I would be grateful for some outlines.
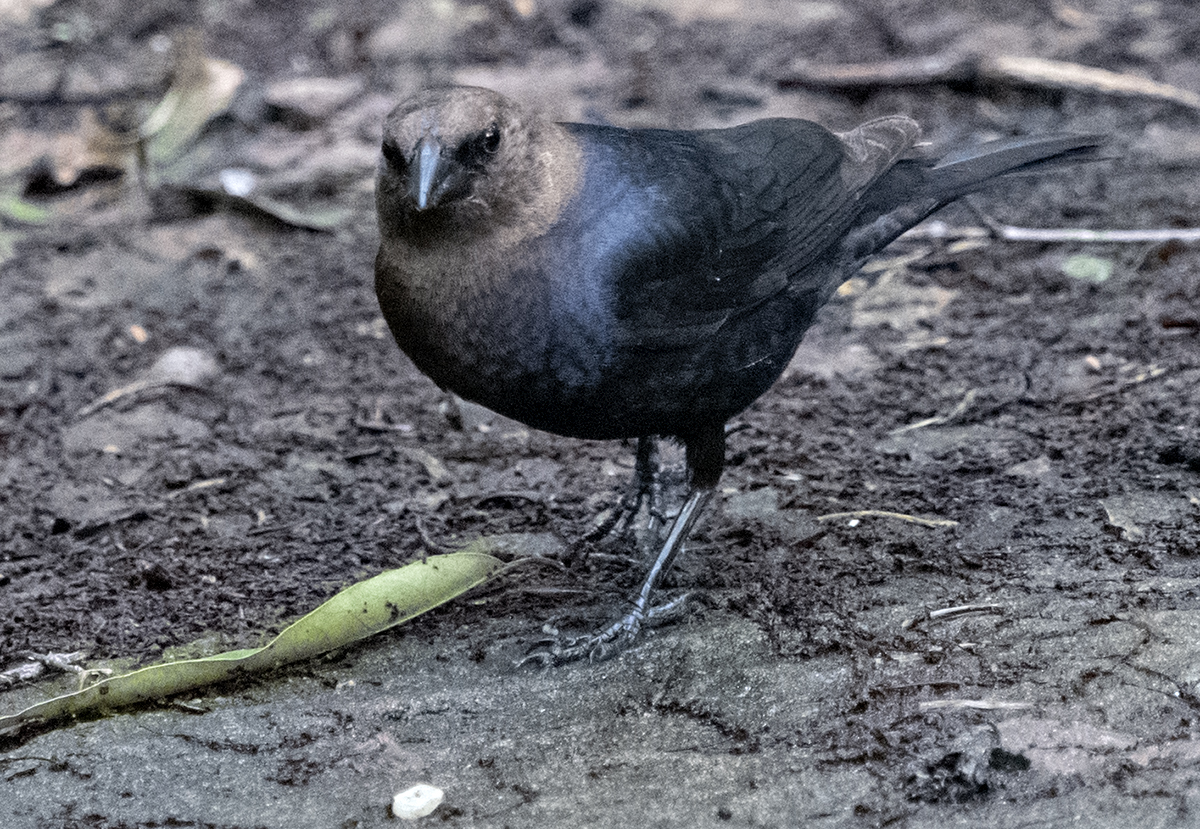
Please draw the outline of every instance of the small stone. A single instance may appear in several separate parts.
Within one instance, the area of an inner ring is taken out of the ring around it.
[[[406,820],[414,820],[429,815],[440,805],[444,798],[444,792],[439,788],[425,784],[418,784],[406,790],[397,794],[392,802],[392,813],[395,817]]]
[[[145,381],[152,383],[169,383],[188,386],[200,386],[217,376],[219,371],[216,361],[211,355],[201,349],[183,346],[176,346],[166,350],[146,372]]]

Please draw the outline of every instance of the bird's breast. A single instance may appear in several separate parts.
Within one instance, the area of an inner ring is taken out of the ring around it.
[[[552,267],[547,258],[553,254],[553,244],[530,244],[499,257],[492,251],[473,251],[457,257],[426,257],[410,251],[403,255],[380,255],[375,282],[383,313],[398,343],[420,369],[442,387],[518,420],[553,431],[565,431],[551,422],[593,405],[614,358],[615,338],[611,299],[601,287],[584,279],[572,279],[568,269]]]

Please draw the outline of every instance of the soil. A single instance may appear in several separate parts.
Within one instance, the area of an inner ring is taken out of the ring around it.
[[[561,439],[448,400],[395,349],[370,289],[375,236],[371,191],[380,119],[398,98],[430,82],[489,85],[558,117],[627,125],[714,126],[779,115],[808,117],[840,130],[886,112],[913,114],[936,145],[1053,129],[1110,135],[1109,160],[993,188],[974,202],[992,220],[1019,226],[1165,229],[1200,225],[1200,158],[1195,109],[1145,96],[983,80],[817,89],[790,81],[805,67],[963,54],[1044,56],[1200,90],[1200,16],[1188,0],[1140,4],[894,0],[884,3],[627,0],[363,3],[111,4],[64,0],[0,26],[0,191],[48,213],[40,222],[0,219],[0,671],[26,663],[29,655],[83,651],[87,667],[254,646],[349,583],[483,535],[508,534],[514,550],[551,557],[365,644],[266,678],[96,720],[8,735],[0,745],[0,809],[7,827],[342,827],[386,825],[392,795],[416,781],[442,787],[447,799],[427,820],[451,826],[771,826],[1200,825],[1200,313],[1200,253],[1185,243],[1018,242],[956,233],[980,219],[961,204],[894,245],[830,304],[780,383],[734,422],[723,487],[668,584],[693,595],[684,612],[611,661],[543,670],[515,664],[548,626],[579,634],[608,621],[643,574],[645,538],[586,539],[632,470],[632,446]],[[166,92],[172,57],[188,42],[245,73],[236,99],[161,178],[97,151],[99,131],[139,123]],[[296,205],[291,213],[216,197],[205,183],[227,168],[248,168]],[[148,376],[165,353],[190,355],[201,370],[188,380],[104,396]],[[73,686],[74,677],[18,685],[0,696],[4,714]]]

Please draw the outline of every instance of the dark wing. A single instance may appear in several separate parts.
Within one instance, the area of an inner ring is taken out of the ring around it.
[[[581,214],[570,219],[574,228],[589,228],[584,247],[589,257],[578,276],[595,284],[615,285],[611,300],[620,339],[648,348],[688,347],[712,335],[730,318],[747,312],[787,290],[825,295],[841,280],[830,267],[810,267],[819,259],[827,262],[857,218],[857,198],[912,144],[918,128],[907,118],[892,118],[870,123],[845,136],[836,136],[813,122],[791,119],[763,120],[731,129],[690,132],[616,129],[582,125],[569,126],[583,146],[586,169],[584,190],[575,202]]]

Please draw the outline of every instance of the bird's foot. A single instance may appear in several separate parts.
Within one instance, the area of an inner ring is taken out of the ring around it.
[[[667,523],[663,507],[663,490],[660,473],[656,440],[651,437],[639,438],[633,477],[618,503],[601,514],[592,529],[586,535],[587,540],[595,540],[610,535],[620,536],[629,530],[645,503],[649,519],[647,530],[652,531],[657,521],[661,526]]]
[[[619,537],[630,531],[645,503],[648,516],[647,529],[652,530],[667,523],[666,516],[662,508],[662,495],[660,483],[656,480],[644,485],[637,481],[627,490],[616,505],[603,511],[585,537],[590,542],[609,536]]]
[[[551,637],[534,644],[520,664],[538,662],[544,666],[559,665],[586,657],[590,661],[602,661],[616,654],[636,638],[643,625],[664,621],[676,615],[688,598],[688,594],[660,605],[651,606],[650,601],[664,574],[669,571],[698,517],[713,494],[713,487],[703,486],[692,489],[674,521],[661,550],[651,566],[633,603],[632,610],[616,622],[591,636],[564,641],[554,630],[549,631]]]
[[[535,663],[543,667],[557,666],[585,659],[590,662],[601,662],[615,656],[635,641],[643,627],[651,627],[671,620],[679,616],[690,596],[686,593],[662,604],[644,610],[636,607],[620,619],[603,629],[588,636],[565,638],[555,629],[549,626],[544,629],[548,636],[532,645],[524,657],[517,662],[518,666]]]

